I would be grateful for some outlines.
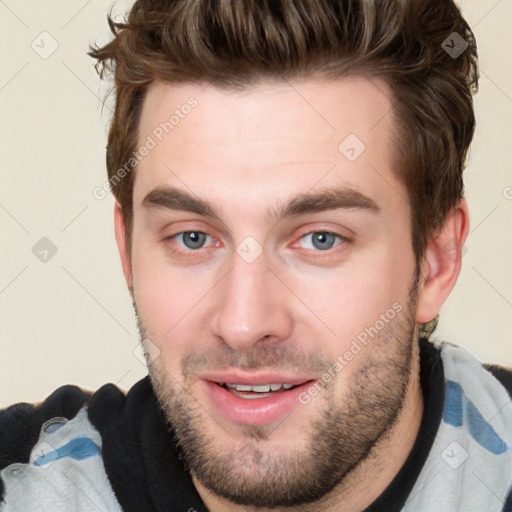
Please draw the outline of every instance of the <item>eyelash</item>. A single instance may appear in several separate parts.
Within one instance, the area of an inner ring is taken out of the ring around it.
[[[327,255],[331,255],[341,249],[346,244],[351,242],[350,239],[338,233],[326,230],[316,230],[303,233],[291,246],[307,251],[309,257],[324,257]],[[192,258],[200,256],[203,251],[201,250],[207,250],[220,244],[215,237],[206,231],[194,230],[185,230],[169,236],[164,239],[165,243],[174,241],[179,237],[188,233],[194,233],[203,234],[210,238],[214,243],[206,247],[201,247],[197,249],[181,249],[169,244],[171,251],[185,258]],[[304,249],[299,246],[300,241],[306,237],[314,234],[324,234],[333,235],[339,242],[331,248],[324,250]]]
[[[317,257],[321,257],[327,255],[331,255],[338,250],[341,250],[341,246],[351,241],[347,237],[335,232],[324,230],[316,230],[314,231],[309,231],[301,235],[298,239],[292,246],[307,251],[310,256]],[[333,235],[338,241],[334,246],[328,249],[323,250],[317,249],[304,249],[300,247],[300,241],[306,237],[317,234]]]
[[[196,230],[185,230],[166,237],[164,241],[170,248],[173,253],[177,254],[182,257],[189,258],[193,258],[201,255],[203,249],[208,249],[211,247],[219,244],[215,237],[206,231]],[[194,233],[203,234],[210,238],[215,243],[207,247],[202,247],[198,249],[188,249],[176,248],[173,244],[169,243],[172,242],[182,235],[187,233]]]

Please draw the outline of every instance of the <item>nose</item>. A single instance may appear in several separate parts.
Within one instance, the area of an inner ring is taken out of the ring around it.
[[[232,348],[238,351],[248,351],[263,338],[268,342],[275,342],[285,339],[290,336],[293,328],[292,316],[286,296],[286,289],[277,277],[268,267],[263,254],[255,261],[248,263],[234,253],[232,268],[228,273],[217,288],[216,308],[211,325],[212,334],[220,338]]]

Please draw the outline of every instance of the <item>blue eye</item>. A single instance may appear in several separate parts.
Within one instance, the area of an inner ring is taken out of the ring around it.
[[[314,232],[306,235],[301,238],[301,242],[305,240],[305,243],[301,243],[301,247],[320,251],[325,251],[330,249],[334,247],[343,241],[342,237],[338,235],[332,233],[324,232]]]
[[[197,231],[188,231],[175,235],[179,244],[183,246],[188,249],[199,249],[203,247],[208,239],[211,239],[211,237],[205,233]]]

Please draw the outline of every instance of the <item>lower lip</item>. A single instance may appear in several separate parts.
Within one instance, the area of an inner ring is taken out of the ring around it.
[[[276,393],[264,398],[245,399],[234,395],[216,383],[208,381],[202,381],[206,384],[207,392],[211,400],[224,418],[233,423],[251,425],[264,425],[280,419],[291,412],[294,408],[299,405],[299,395],[312,385],[313,381],[309,381],[303,384],[282,392]]]

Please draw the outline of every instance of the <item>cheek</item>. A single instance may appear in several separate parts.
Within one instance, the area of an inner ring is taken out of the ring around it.
[[[405,310],[408,304],[409,294],[414,268],[414,258],[407,262],[397,262],[393,251],[382,250],[367,258],[361,254],[357,261],[331,269],[315,269],[309,272],[288,272],[286,281],[294,284],[291,287],[296,295],[303,303],[303,328],[307,330],[320,349],[334,358],[345,352],[353,340],[368,328],[382,326],[381,315],[385,315],[386,319],[394,318],[396,310]],[[322,332],[328,337],[318,335]]]
[[[207,319],[202,318],[208,298],[208,291],[213,285],[207,275],[186,269],[173,267],[158,254],[152,255],[150,251],[145,251],[144,254],[134,254],[134,293],[139,319],[146,332],[146,336],[156,343],[162,351],[176,351],[181,352],[190,344],[190,340],[198,338],[198,332],[208,324]]]

